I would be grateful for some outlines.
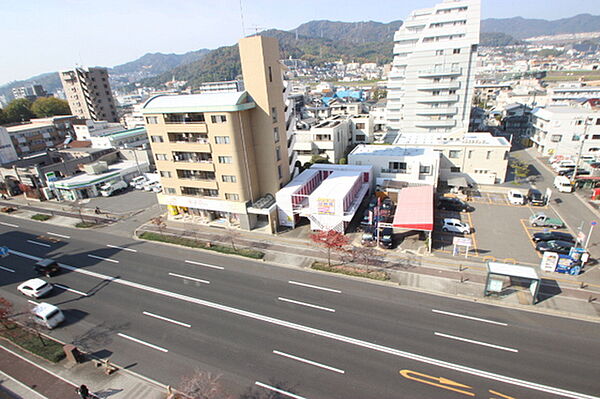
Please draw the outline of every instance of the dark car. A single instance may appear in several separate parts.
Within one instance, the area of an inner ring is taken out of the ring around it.
[[[531,188],[528,192],[527,195],[528,202],[532,205],[537,206],[544,206],[545,204],[545,199],[543,195],[539,190]]]
[[[393,207],[393,201],[388,197],[383,200],[381,206],[382,209],[387,209],[391,210]]]
[[[59,274],[61,270],[59,265],[55,260],[48,258],[39,261],[35,264],[34,269],[37,273],[49,277]]]
[[[552,241],[556,240],[561,241],[575,243],[575,239],[571,234],[563,232],[541,232],[533,234],[532,238],[534,242],[548,241]]]
[[[561,167],[558,171],[558,175],[561,176],[568,175],[566,174],[571,174],[574,172],[575,166],[568,165],[568,166]]]
[[[575,176],[583,176],[590,175],[591,173],[591,172],[586,170],[578,169],[577,171],[577,175]],[[570,178],[572,177],[575,170],[573,170],[566,172],[564,175]]]
[[[466,203],[457,198],[451,198],[443,197],[439,199],[437,207],[439,209],[455,211],[464,212],[469,212],[475,209]]]
[[[541,241],[536,245],[536,249],[540,252],[544,252],[548,251],[555,252],[561,254],[569,254],[570,249],[575,245],[571,242],[556,240],[551,241]]]
[[[378,202],[378,198],[375,196],[371,198],[368,205],[368,209],[373,209],[377,206]]]
[[[385,228],[381,230],[379,240],[379,245],[384,248],[389,249],[393,248],[393,229],[391,228]]]

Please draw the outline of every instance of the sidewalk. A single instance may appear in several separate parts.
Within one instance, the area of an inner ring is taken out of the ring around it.
[[[91,392],[101,399],[163,399],[167,398],[166,387],[150,381],[126,370],[120,369],[109,376],[104,374],[102,367],[96,367],[93,361],[87,361],[81,364],[71,365],[64,360],[56,364],[42,360],[24,351],[7,341],[0,340],[0,398],[71,399],[80,398],[74,389],[82,384],[87,385]]]

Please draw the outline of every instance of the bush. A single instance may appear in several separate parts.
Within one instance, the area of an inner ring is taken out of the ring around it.
[[[198,248],[215,251],[226,254],[233,254],[255,259],[262,259],[265,255],[263,252],[252,249],[244,248],[235,248],[219,244],[216,244],[201,242],[194,239],[161,234],[152,232],[143,232],[138,237],[142,239],[169,243],[194,248]]]
[[[80,228],[89,228],[93,227],[97,225],[96,223],[88,222],[80,222],[76,224],[75,227]]]
[[[39,336],[35,333],[29,331],[13,322],[6,331],[4,330],[0,333],[0,337],[3,337],[11,341],[22,348],[38,356],[55,363],[61,361],[65,356],[62,344],[46,337]]]
[[[315,261],[311,266],[312,269],[348,275],[352,276],[368,278],[381,281],[385,281],[390,280],[390,274],[384,271],[379,271],[369,270],[357,267],[348,266],[344,265],[334,265],[330,266],[325,263]]]
[[[39,221],[45,221],[49,220],[52,216],[51,215],[41,214],[36,214],[32,216],[31,219]]]

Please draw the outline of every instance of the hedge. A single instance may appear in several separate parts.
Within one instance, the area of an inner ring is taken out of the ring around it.
[[[390,280],[390,274],[384,271],[368,270],[363,268],[344,265],[331,265],[331,266],[326,263],[315,261],[311,266],[312,269],[348,275],[352,276],[368,278],[381,281],[385,281]]]
[[[142,239],[169,243],[194,248],[198,248],[215,251],[226,254],[233,254],[255,259],[262,259],[265,255],[263,252],[252,249],[244,248],[238,248],[234,249],[233,247],[224,245],[201,242],[197,240],[189,238],[167,235],[151,232],[143,232],[138,237]]]
[[[31,219],[39,221],[45,221],[51,218],[52,216],[44,214],[36,214],[32,216],[31,215]]]
[[[7,329],[2,328],[0,332],[0,336],[6,338],[22,348],[38,356],[55,363],[61,361],[65,356],[62,344],[59,343],[45,336],[39,336],[35,333],[29,331],[15,323],[11,323]]]

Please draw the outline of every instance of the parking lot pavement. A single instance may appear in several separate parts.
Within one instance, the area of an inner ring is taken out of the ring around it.
[[[469,257],[475,257],[481,260],[493,260],[510,263],[539,264],[541,256],[535,249],[535,245],[531,239],[533,233],[546,230],[542,228],[535,228],[530,226],[528,220],[531,215],[538,212],[543,212],[552,217],[559,217],[552,210],[546,207],[533,207],[528,205],[522,206],[509,204],[502,194],[490,195],[487,193],[478,200],[468,201],[476,208],[474,212],[463,213],[444,211],[436,211],[436,222],[433,240],[434,252],[444,255],[452,255],[452,241],[455,234],[441,232],[442,219],[448,217],[461,219],[472,227],[472,233],[464,236],[470,238],[473,244],[469,252]],[[567,232],[574,233],[566,229],[560,229]]]
[[[130,188],[123,192],[115,194],[109,197],[97,197],[80,201],[85,208],[93,209],[97,207],[104,212],[114,214],[126,214],[149,208],[157,204],[157,193],[132,189]]]
[[[509,203],[506,194],[500,193],[495,193],[484,192],[478,193],[472,195],[468,203],[475,204],[500,205],[519,208],[523,207],[523,205],[516,205]],[[543,210],[548,209],[548,204],[543,206],[539,206],[531,207],[534,209],[538,209]]]

